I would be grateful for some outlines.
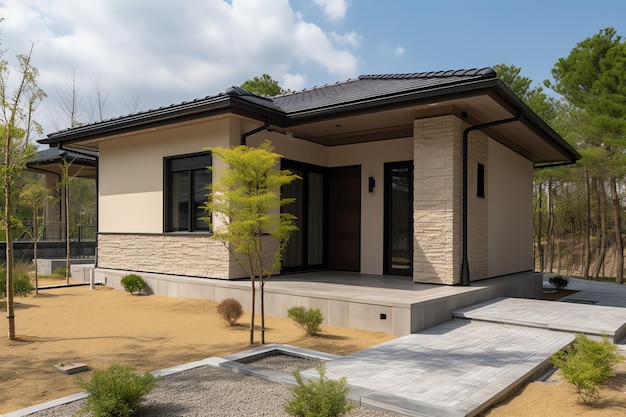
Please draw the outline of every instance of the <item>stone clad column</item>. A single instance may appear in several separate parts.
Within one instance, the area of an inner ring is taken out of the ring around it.
[[[414,282],[444,284],[455,284],[460,282],[460,271],[462,252],[462,136],[465,123],[454,114],[414,120],[414,259],[413,271]]]

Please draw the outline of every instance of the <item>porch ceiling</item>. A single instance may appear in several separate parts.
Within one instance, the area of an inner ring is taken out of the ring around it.
[[[413,122],[417,119],[453,114],[466,119],[469,125],[474,125],[517,116],[517,112],[495,97],[487,93],[480,95],[425,103],[383,111],[376,111],[292,126],[284,130],[297,138],[328,146],[336,146],[413,136]],[[504,124],[484,131],[505,146],[537,164],[547,163],[569,159],[565,151],[552,143],[547,142],[541,134],[535,131],[527,119],[516,123]]]

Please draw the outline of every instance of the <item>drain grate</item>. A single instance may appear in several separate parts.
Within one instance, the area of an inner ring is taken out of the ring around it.
[[[563,299],[560,301],[565,302],[575,303],[584,304],[595,304],[599,301],[596,300],[580,299],[568,298],[570,299]]]

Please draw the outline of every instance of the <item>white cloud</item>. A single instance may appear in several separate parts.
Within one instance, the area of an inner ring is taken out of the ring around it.
[[[314,0],[316,5],[323,9],[324,14],[331,20],[340,20],[344,18],[346,14],[348,8],[350,4],[347,0]]]
[[[299,91],[305,89],[303,88],[311,87],[306,84],[307,82],[306,76],[302,74],[284,74],[283,78],[282,87],[287,90],[295,91]]]
[[[359,48],[362,38],[359,34],[355,32],[351,32],[343,35],[340,35],[334,32],[330,33],[331,38],[336,44],[354,48]]]
[[[6,58],[28,50],[29,40],[35,41],[34,62],[40,71],[40,84],[50,96],[62,85],[74,66],[83,82],[83,91],[88,95],[93,80],[97,79],[110,90],[111,117],[130,112],[123,104],[132,95],[144,95],[147,107],[156,107],[194,98],[215,94],[255,76],[266,73],[285,80],[285,88],[300,89],[307,86],[301,84],[311,76],[330,82],[353,76],[358,72],[359,60],[350,49],[359,46],[361,36],[352,32],[345,35],[328,34],[318,25],[293,10],[287,0],[207,0],[200,2],[179,2],[174,9],[171,3],[148,0],[95,0],[80,2],[73,0],[4,0],[0,5],[0,16],[7,18],[0,25],[0,36],[3,48],[10,48]],[[347,3],[326,1],[323,8],[328,16],[344,16]],[[54,97],[50,97],[41,105],[49,110],[55,107]]]
[[[397,46],[394,51],[394,53],[398,56],[400,56],[404,54],[405,52],[405,48],[402,46]]]

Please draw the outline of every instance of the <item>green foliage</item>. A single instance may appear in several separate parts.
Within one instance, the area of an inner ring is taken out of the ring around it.
[[[228,324],[229,326],[233,326],[243,313],[243,309],[241,303],[237,300],[232,298],[228,298],[221,301],[217,307],[217,311]]]
[[[326,368],[324,363],[321,363],[315,368],[319,374],[319,380],[304,382],[299,372],[294,372],[294,376],[299,386],[292,387],[293,397],[285,406],[285,410],[289,415],[301,417],[332,417],[344,415],[352,409],[353,405],[347,401],[346,396],[349,390],[347,386],[347,379],[344,377],[337,381],[328,379],[325,375]]]
[[[24,297],[30,295],[35,288],[32,284],[27,270],[26,270],[18,264],[14,269],[14,274],[12,282],[13,286],[13,292],[15,296]],[[0,265],[0,297],[6,297],[6,265]]]
[[[65,277],[66,273],[66,268],[64,267],[55,267],[53,271],[53,275],[60,277]]]
[[[91,381],[78,380],[77,384],[88,393],[87,404],[81,411],[81,413],[91,412],[93,417],[127,417],[135,414],[143,398],[156,386],[157,378],[150,374],[139,375],[135,373],[132,367],[115,364],[104,370],[94,371]]]
[[[573,345],[554,354],[551,359],[553,364],[560,368],[564,378],[575,386],[580,401],[586,404],[591,404],[599,400],[599,389],[606,380],[614,375],[612,371],[612,366],[624,358],[617,353],[617,346],[613,344],[604,336],[602,342],[589,339],[584,334],[576,335],[576,339]]]
[[[306,309],[302,306],[294,306],[288,310],[288,317],[292,319],[299,327],[306,331],[307,334],[311,336],[316,336],[321,331],[320,327],[324,319],[323,315],[320,309],[311,309],[313,308]]]
[[[288,92],[288,90],[284,90],[279,86],[278,81],[274,80],[269,74],[264,74],[260,77],[254,77],[253,79],[245,81],[240,87],[249,92],[255,93],[262,96],[268,97],[272,97]]]
[[[552,285],[558,290],[565,288],[569,283],[569,279],[568,277],[564,277],[560,275],[556,275],[554,276],[549,278],[549,281],[551,285]]]
[[[145,282],[142,277],[136,274],[131,274],[123,276],[121,280],[121,284],[125,290],[125,291],[130,293],[130,294],[141,291],[145,286]]]
[[[294,201],[294,199],[281,199],[280,192],[281,187],[290,183],[299,177],[286,170],[276,169],[280,161],[280,154],[274,153],[270,142],[264,142],[257,149],[243,145],[228,149],[218,147],[209,149],[224,162],[225,168],[218,170],[211,167],[212,171],[216,173],[214,182],[209,186],[210,192],[207,203],[201,207],[209,214],[204,218],[213,232],[213,238],[223,243],[239,266],[249,275],[252,285],[252,298],[250,336],[250,343],[254,343],[254,312],[255,288],[254,283],[259,279],[261,283],[262,343],[264,343],[263,289],[266,281],[272,274],[280,269],[282,257],[291,234],[298,229],[295,223],[295,216],[289,213],[281,213],[281,207]]]

